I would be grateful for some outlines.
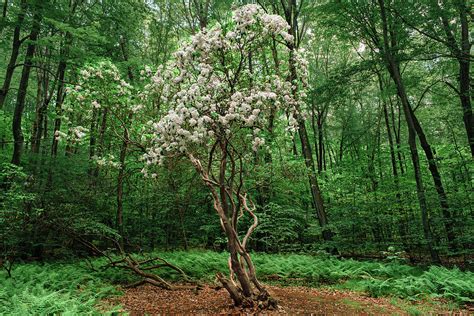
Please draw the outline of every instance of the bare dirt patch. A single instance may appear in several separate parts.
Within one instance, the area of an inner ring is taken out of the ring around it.
[[[303,287],[288,287],[268,286],[269,291],[278,301],[280,306],[279,310],[260,312],[252,310],[243,310],[233,307],[228,294],[224,289],[217,290],[208,285],[199,290],[182,289],[173,291],[165,290],[149,285],[144,285],[139,287],[124,290],[124,295],[108,303],[121,305],[125,311],[133,315],[189,315],[193,314],[220,315],[237,315],[254,314],[275,315],[280,314],[303,315],[406,315],[415,311],[426,313],[458,315],[469,315],[467,310],[452,312],[438,304],[408,303],[387,298],[375,298],[367,297],[363,293],[328,289],[319,289]]]

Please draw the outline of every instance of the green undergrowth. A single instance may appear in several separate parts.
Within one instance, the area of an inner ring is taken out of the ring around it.
[[[43,264],[35,263],[16,265],[12,273],[12,278],[7,278],[4,272],[0,272],[0,315],[82,315],[99,314],[97,307],[101,300],[107,297],[120,294],[116,287],[87,269],[82,263],[72,263],[68,264],[58,263]],[[110,314],[117,308],[107,307],[111,309]]]
[[[462,271],[457,268],[450,269],[437,266],[433,266],[426,268],[411,266],[394,262],[359,261],[348,259],[339,259],[331,257],[303,255],[297,254],[270,254],[256,253],[252,255],[260,279],[268,283],[276,283],[280,285],[327,286],[366,292],[373,297],[386,296],[392,296],[412,300],[428,298],[442,298],[458,304],[474,303],[474,272]],[[192,278],[208,281],[213,281],[216,271],[227,272],[227,254],[207,251],[190,251],[184,252],[177,251],[156,253],[172,262],[183,269]],[[179,280],[179,275],[170,270],[160,271],[160,275],[170,280]]]
[[[275,254],[253,253],[252,257],[257,269],[258,277],[264,282],[282,285],[325,286],[366,292],[373,297],[386,296],[392,296],[409,299],[438,298],[443,298],[459,304],[474,303],[474,273],[457,269],[448,269],[443,267],[433,266],[426,268],[411,266],[394,262],[360,261],[349,259],[343,260],[331,257],[294,254]],[[211,282],[215,280],[215,273],[219,271],[224,273],[228,272],[227,262],[228,254],[208,251],[175,251],[173,252],[157,252],[148,256],[161,256],[181,268],[193,279]],[[180,282],[181,276],[171,269],[161,269],[158,274],[168,280]],[[107,278],[119,282],[132,281],[124,273],[117,275],[115,271],[109,270],[105,272],[110,274]]]
[[[387,296],[413,300],[440,298],[446,299],[455,304],[474,303],[474,273],[434,266],[428,268],[414,267],[397,263],[345,260],[328,257],[293,254],[270,254],[256,253],[252,255],[260,279],[265,282],[283,286],[287,285],[320,286],[363,291],[374,297]],[[127,284],[137,280],[134,275],[119,269],[101,269],[106,263],[106,259],[100,258],[90,262],[83,260],[70,263],[49,263],[45,264],[33,263],[17,265],[12,272],[13,277],[9,279],[4,271],[0,272],[0,315],[60,314],[65,315],[90,314],[98,313],[97,306],[103,298],[119,294],[116,284]],[[184,270],[191,278],[206,282],[215,282],[215,272],[227,273],[227,254],[208,251],[191,251],[157,252],[151,254],[136,256],[138,258],[160,256]],[[181,276],[173,270],[165,268],[156,271],[160,276],[170,281],[182,281]],[[119,308],[108,307],[114,310]]]

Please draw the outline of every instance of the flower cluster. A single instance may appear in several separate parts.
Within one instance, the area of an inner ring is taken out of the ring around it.
[[[67,87],[66,92],[68,95],[68,101],[65,105],[65,110],[71,112],[79,106],[84,114],[91,118],[94,111],[106,107],[114,107],[125,108],[135,91],[130,84],[123,80],[117,67],[112,63],[108,61],[103,61],[96,64],[87,66],[80,71],[80,76],[77,84],[73,87]]]
[[[237,32],[230,33],[229,35],[236,35],[239,33],[244,33],[254,35],[256,25],[260,26],[263,32],[263,35],[277,36],[278,35],[282,36],[285,41],[289,42],[293,42],[293,36],[287,32],[290,28],[290,27],[283,17],[276,15],[265,13],[259,5],[255,4],[248,4],[234,11],[233,19],[236,24]]]
[[[117,123],[121,129],[131,130],[131,115],[140,112],[144,112],[145,105],[149,99],[150,92],[140,88],[141,84],[136,87],[128,83],[115,65],[108,61],[103,61],[85,66],[79,73],[79,77],[77,83],[66,88],[67,97],[63,109],[63,124],[67,129],[67,133],[58,130],[55,134],[57,140],[65,138],[73,142],[83,139],[91,132],[100,133],[105,133],[108,126]],[[105,156],[94,159],[98,165],[116,167],[109,157]],[[141,74],[143,80],[149,80],[152,75],[151,67],[145,67]],[[92,126],[91,131],[79,125]],[[98,153],[102,156],[103,152]]]
[[[62,140],[63,139],[67,139],[73,142],[79,142],[85,138],[89,130],[88,129],[81,126],[73,126],[68,128],[68,133],[65,133],[59,130],[55,131],[54,136],[54,138],[58,141]]]
[[[69,129],[71,133],[72,136],[73,134],[73,138],[79,140],[83,139],[88,131],[88,129],[81,126],[74,126],[76,127],[72,127]]]
[[[121,166],[120,162],[115,161],[116,159],[114,155],[109,154],[107,155],[102,157],[94,156],[92,158],[99,167],[109,167],[114,168],[116,169],[121,167]]]
[[[286,40],[291,40],[286,22],[282,17],[266,14],[258,5],[245,5],[234,12],[232,25],[224,27],[217,25],[209,30],[204,30],[195,35],[174,54],[174,60],[165,68],[160,68],[153,77],[149,90],[159,95],[159,102],[169,105],[170,109],[160,121],[148,123],[154,135],[153,143],[144,157],[148,164],[161,163],[167,155],[194,153],[200,149],[205,148],[209,142],[231,141],[239,136],[251,135],[255,138],[249,143],[255,152],[264,144],[264,133],[269,115],[281,109],[288,113],[294,112],[296,102],[292,95],[292,85],[280,74],[264,75],[261,69],[262,65],[258,60],[260,52],[264,51],[265,41],[280,35]],[[251,61],[248,57],[250,53],[254,54]]]
[[[59,141],[64,138],[67,138],[67,134],[58,130],[56,132],[55,130],[54,137],[56,141]]]

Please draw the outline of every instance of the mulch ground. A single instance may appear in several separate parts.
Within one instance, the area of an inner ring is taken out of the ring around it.
[[[279,301],[279,309],[275,311],[256,312],[248,310],[244,311],[233,307],[231,299],[225,289],[217,290],[207,285],[198,291],[186,289],[182,289],[171,291],[164,290],[150,285],[144,285],[136,288],[124,289],[125,295],[108,302],[112,304],[119,304],[123,307],[123,311],[133,316],[144,315],[255,315],[278,315],[282,314],[299,315],[407,315],[409,311],[400,304],[393,305],[389,298],[370,298],[361,293],[348,291],[341,291],[329,289],[320,289],[301,287],[289,287],[267,286],[270,294]],[[439,315],[472,315],[469,311],[465,310],[454,312],[440,309],[440,305],[421,306],[418,310],[424,310],[428,313],[433,313]]]

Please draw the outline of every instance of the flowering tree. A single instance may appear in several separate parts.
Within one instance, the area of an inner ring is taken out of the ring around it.
[[[292,94],[292,86],[279,72],[272,70],[266,61],[267,48],[273,40],[285,50],[292,37],[288,33],[288,24],[281,16],[265,14],[258,5],[246,5],[234,11],[232,20],[223,26],[219,25],[197,34],[175,54],[175,60],[164,70],[158,71],[153,78],[153,90],[160,95],[160,103],[170,105],[169,111],[159,122],[151,123],[153,134],[152,144],[145,156],[148,164],[162,163],[166,157],[183,156],[189,159],[210,191],[217,214],[228,242],[230,279],[219,273],[217,277],[230,294],[236,305],[247,306],[275,306],[276,302],[270,298],[268,292],[257,279],[255,269],[247,248],[249,239],[258,223],[254,205],[244,189],[245,163],[258,151],[264,148],[267,119],[282,109],[288,114],[290,124],[296,120],[291,117],[297,101]],[[252,224],[240,233],[239,219],[249,215]],[[149,169],[145,168],[143,173],[149,173]]]
[[[124,129],[129,127],[130,123],[127,119],[130,115],[142,110],[144,106],[144,94],[125,80],[116,66],[112,63],[108,61],[102,61],[95,64],[84,67],[80,72],[79,79],[75,86],[67,87],[66,91],[68,95],[64,109],[65,114],[64,119],[69,127],[67,134],[61,131],[56,131],[55,136],[57,139],[66,138],[71,141],[76,141],[88,135],[96,141],[98,137],[99,146],[92,145],[91,158],[100,159],[102,155],[100,146],[101,138],[106,131],[107,125],[111,125],[115,129],[119,128]],[[90,128],[85,128],[77,124],[90,124]],[[113,120],[115,124],[106,124]],[[98,146],[99,152],[94,151]]]
[[[152,73],[150,67],[145,67],[140,73],[141,83],[132,85],[125,80],[117,67],[109,61],[103,61],[84,67],[80,72],[80,76],[76,85],[67,88],[68,96],[64,109],[66,113],[63,118],[68,127],[66,133],[58,130],[54,133],[57,142],[64,138],[68,141],[69,146],[88,138],[90,143],[89,154],[91,161],[95,162],[98,167],[106,167],[117,169],[116,195],[117,201],[116,226],[118,233],[98,223],[92,225],[63,228],[66,232],[95,254],[101,255],[108,260],[108,266],[123,268],[134,273],[142,279],[132,286],[144,283],[149,283],[167,289],[175,288],[155,273],[149,272],[160,267],[167,267],[175,270],[187,280],[188,278],[182,270],[160,257],[148,258],[139,260],[126,252],[126,248],[123,244],[124,233],[123,228],[123,189],[126,166],[126,159],[131,147],[138,147],[143,151],[143,146],[133,139],[141,132],[144,118],[157,114],[148,102],[152,97],[153,91],[145,89],[151,86],[146,84],[150,79]],[[114,244],[121,259],[114,258],[88,240],[89,236],[99,236]],[[119,140],[119,155],[118,159],[112,154],[106,154],[105,147],[111,147],[114,138]],[[111,142],[105,146],[105,137]],[[86,128],[80,125],[90,125],[90,129]]]
[[[81,71],[77,85],[67,88],[68,96],[65,106],[64,120],[69,128],[66,133],[56,130],[55,139],[67,138],[70,147],[75,143],[88,136],[89,140],[89,155],[91,162],[95,162],[96,166],[90,173],[97,176],[100,167],[109,167],[117,169],[117,200],[116,227],[123,238],[123,185],[126,168],[126,159],[132,145],[140,145],[131,137],[137,134],[143,123],[140,118],[146,118],[148,94],[143,88],[143,84],[132,85],[124,79],[118,68],[112,63],[108,61],[103,61],[84,67]],[[141,74],[145,84],[152,73],[147,66]],[[118,150],[108,144],[106,147],[106,141],[117,146]],[[133,117],[139,111],[142,115]],[[106,153],[106,148],[109,148],[109,154]]]

